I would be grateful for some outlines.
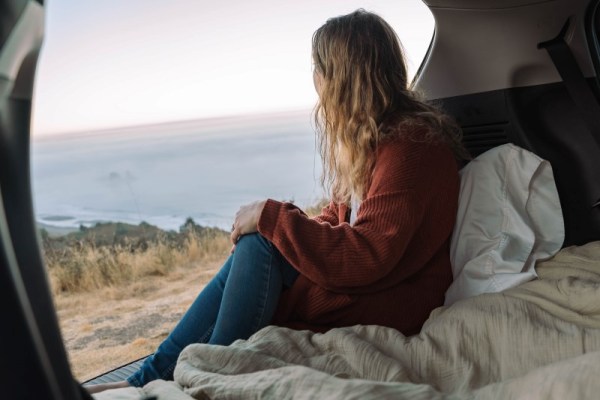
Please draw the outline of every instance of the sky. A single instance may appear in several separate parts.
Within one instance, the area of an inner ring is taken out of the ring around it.
[[[312,33],[330,17],[348,13],[360,7],[378,13],[396,30],[406,50],[410,73],[417,71],[432,38],[434,26],[433,17],[421,0],[368,1],[346,0],[310,0],[294,1],[272,0],[221,0],[214,2],[203,0],[47,0],[45,37],[36,77],[32,126],[34,137],[176,121],[261,113],[271,113],[313,108],[317,98],[312,82],[311,43]]]

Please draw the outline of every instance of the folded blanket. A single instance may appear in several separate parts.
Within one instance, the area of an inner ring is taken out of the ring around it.
[[[452,306],[435,310],[419,335],[407,337],[392,329],[374,326],[357,326],[337,329],[321,334],[270,326],[260,331],[246,341],[239,340],[227,347],[198,344],[189,346],[181,353],[175,372],[176,384],[156,381],[143,388],[146,394],[173,391],[198,399],[213,398],[233,399],[264,398],[330,398],[353,399],[389,398],[410,399],[467,398],[527,398],[535,399],[592,398],[600,392],[600,300],[600,241],[583,246],[563,249],[554,259],[537,264],[538,279],[500,293],[486,294],[456,302]]]

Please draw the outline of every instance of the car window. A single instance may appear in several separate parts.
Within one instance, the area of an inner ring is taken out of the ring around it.
[[[406,50],[411,76],[416,72],[433,36],[433,19],[422,1],[348,1],[258,2],[224,1],[209,5],[194,1],[73,2],[54,0],[46,4],[46,37],[37,72],[33,118],[32,171],[35,209],[45,258],[63,335],[76,378],[84,380],[152,352],[181,316],[194,297],[215,272],[230,252],[228,232],[239,205],[266,198],[291,201],[313,214],[319,211],[323,193],[319,183],[320,167],[311,120],[311,110],[317,99],[312,80],[310,49],[312,32],[329,18],[362,8],[379,13],[395,28]]]

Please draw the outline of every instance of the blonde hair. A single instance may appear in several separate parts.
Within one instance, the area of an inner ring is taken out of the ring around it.
[[[312,35],[312,54],[315,70],[322,78],[318,101],[314,111],[318,142],[323,165],[322,184],[336,202],[349,204],[351,198],[363,199],[366,194],[375,160],[375,153],[380,142],[386,138],[401,134],[399,127],[428,127],[417,131],[424,133],[415,140],[430,141],[444,139],[450,144],[458,158],[466,158],[466,152],[462,146],[460,130],[453,120],[432,106],[421,101],[418,95],[408,87],[406,67],[402,46],[393,29],[378,15],[360,9],[352,13],[330,19]]]

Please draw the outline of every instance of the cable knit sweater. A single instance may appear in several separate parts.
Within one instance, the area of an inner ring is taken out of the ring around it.
[[[452,280],[449,252],[449,243],[457,210],[459,182],[457,166],[450,148],[444,143],[428,143],[411,139],[405,136],[391,140],[379,146],[369,189],[358,210],[356,220],[353,225],[348,224],[349,210],[346,205],[330,203],[318,217],[310,218],[294,205],[269,199],[262,212],[258,224],[258,231],[275,245],[280,252],[300,273],[293,286],[283,292],[273,323],[298,329],[325,331],[331,328],[359,324],[376,324],[395,328],[407,335],[417,333],[432,310],[443,304],[445,292]]]

